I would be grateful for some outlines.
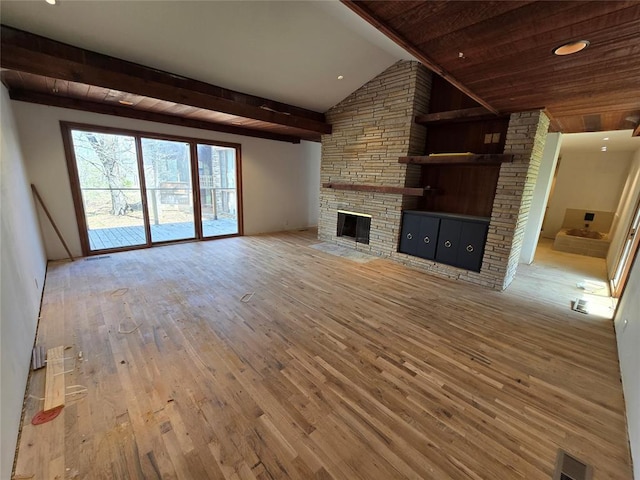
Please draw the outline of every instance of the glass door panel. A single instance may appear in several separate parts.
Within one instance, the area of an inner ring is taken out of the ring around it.
[[[141,138],[143,163],[152,243],[195,238],[194,204],[192,184],[190,148],[189,143],[176,141]]]
[[[239,233],[238,218],[238,204],[236,158],[236,149],[232,148],[203,144],[197,144],[200,198],[203,237],[212,237]]]
[[[142,245],[147,244],[135,140],[133,136],[99,133],[72,129],[71,135],[88,238],[90,251],[94,251]]]

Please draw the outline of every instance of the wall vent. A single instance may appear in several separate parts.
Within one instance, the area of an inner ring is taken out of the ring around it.
[[[570,455],[566,452],[562,450],[559,450],[556,462],[556,466],[552,480],[592,480],[592,467]]]

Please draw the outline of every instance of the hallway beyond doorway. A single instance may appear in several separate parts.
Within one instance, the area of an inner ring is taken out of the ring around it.
[[[582,299],[588,302],[589,315],[611,319],[615,311],[616,299],[611,297],[607,279],[605,259],[592,257],[557,251],[552,249],[553,239],[540,238],[536,251],[534,263],[530,265],[521,264],[517,275],[526,275],[529,280],[526,284],[527,288],[537,287],[532,290],[532,294],[540,295],[540,290],[556,292],[552,295],[547,292],[544,296],[545,302],[553,302],[570,310],[572,302],[578,299]]]

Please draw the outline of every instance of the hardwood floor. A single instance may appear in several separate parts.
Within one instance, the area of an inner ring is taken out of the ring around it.
[[[87,393],[69,397],[59,418],[37,427],[29,422],[42,405],[45,371],[36,371],[30,383],[16,472],[18,478],[101,479],[450,479],[550,479],[558,447],[594,465],[596,480],[632,478],[615,339],[611,320],[572,312],[565,301],[555,299],[562,281],[557,269],[541,264],[521,268],[513,287],[501,293],[426,275],[385,260],[357,263],[313,249],[313,231],[190,243],[117,254],[105,258],[49,265],[38,338],[46,348],[66,345],[66,384],[86,386]]]

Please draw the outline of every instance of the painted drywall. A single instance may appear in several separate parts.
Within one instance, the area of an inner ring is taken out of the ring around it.
[[[619,304],[614,320],[618,346],[618,351],[627,415],[627,423],[634,468],[634,477],[640,480],[640,350],[638,346],[640,342],[640,260],[638,256],[631,270],[627,285]]]
[[[566,208],[615,212],[630,168],[632,154],[624,152],[599,152],[595,153],[575,152],[564,152],[561,148],[560,161],[556,181],[545,219],[545,226],[542,236],[553,239],[557,233],[561,229]]]
[[[550,193],[562,140],[562,133],[549,133],[547,136],[537,180],[535,186],[530,210],[524,236],[520,259],[520,263],[531,264],[533,261],[540,234],[548,200]]]
[[[628,175],[615,216],[611,231],[611,242],[606,261],[607,265],[608,278],[612,279],[615,274],[618,260],[622,252],[627,234],[635,212],[635,208],[640,198],[640,149],[635,152]]]
[[[1,220],[0,239],[0,366],[2,382],[0,398],[1,435],[0,478],[10,479],[20,421],[23,401],[29,371],[31,352],[34,341],[46,268],[46,259],[41,239],[36,212],[18,138],[10,101],[6,90],[2,85],[0,95],[1,112],[0,135],[0,193]]]
[[[320,144],[309,142],[294,144],[162,124],[20,102],[12,102],[30,179],[37,186],[62,234],[74,255],[81,255],[79,235],[73,205],[59,122],[64,121],[185,136],[210,140],[241,143],[244,220],[244,231],[246,235],[309,227],[317,225],[320,160]],[[63,248],[51,227],[43,224],[42,229],[48,259],[58,259],[66,256]]]

